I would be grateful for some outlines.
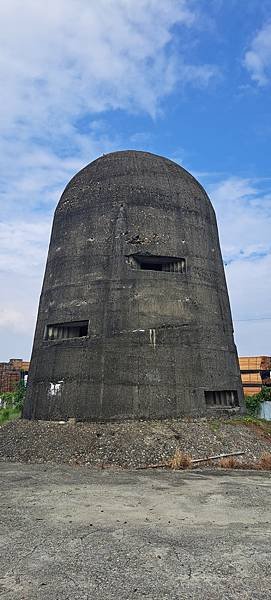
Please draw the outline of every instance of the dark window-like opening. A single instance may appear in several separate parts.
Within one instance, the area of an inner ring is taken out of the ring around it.
[[[87,336],[88,332],[88,321],[80,321],[76,322],[71,322],[52,324],[47,325],[45,331],[45,336],[44,336],[46,340],[59,340],[75,338],[83,337]]]
[[[127,257],[127,261],[130,266],[135,269],[161,271],[165,272],[186,273],[186,260],[187,259],[183,258],[156,256],[134,254]]]
[[[271,377],[271,371],[269,370],[261,370],[260,372],[261,378],[263,381],[267,379],[270,379]]]
[[[205,391],[205,400],[207,406],[218,407],[235,407],[239,406],[238,394],[236,390],[230,391]]]

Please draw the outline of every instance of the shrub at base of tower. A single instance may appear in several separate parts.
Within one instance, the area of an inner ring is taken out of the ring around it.
[[[0,424],[18,417],[22,415],[23,408],[26,392],[26,388],[24,382],[20,381],[16,386],[15,392],[6,392],[1,394],[0,398],[1,402],[0,409]]]
[[[246,396],[245,399],[245,403],[247,411],[247,412],[250,416],[254,416],[256,417],[259,415],[260,411],[261,403],[264,402],[271,402],[271,388],[265,387],[263,387],[261,391],[258,393],[250,396]]]

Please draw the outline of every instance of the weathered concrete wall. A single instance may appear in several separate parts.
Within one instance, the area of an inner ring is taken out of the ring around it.
[[[206,406],[204,391],[223,390],[236,391],[241,404],[243,397],[232,327],[232,323],[214,210],[204,190],[194,178],[178,165],[166,159],[145,152],[125,151],[106,155],[90,164],[75,176],[67,186],[56,209],[36,329],[24,415],[28,418],[59,419],[74,417],[81,419],[157,418],[204,414],[213,408]],[[186,273],[134,269],[128,262],[131,254],[186,258]],[[64,340],[45,340],[44,335],[47,324],[89,320],[88,336]]]

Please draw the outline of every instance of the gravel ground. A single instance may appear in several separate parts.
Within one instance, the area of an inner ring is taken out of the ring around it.
[[[239,424],[230,419],[213,420],[201,419],[186,419],[159,421],[115,423],[106,424],[88,423],[65,423],[37,421],[30,421],[19,419],[0,426],[0,461],[42,463],[101,466],[114,466],[128,468],[140,467],[165,462],[173,456],[177,448],[187,453],[193,458],[200,458],[216,454],[238,451],[245,451],[243,460],[249,462],[258,460],[263,452],[271,452],[271,434],[254,425]]]

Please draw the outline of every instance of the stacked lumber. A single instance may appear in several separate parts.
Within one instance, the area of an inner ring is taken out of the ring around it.
[[[245,395],[252,395],[261,391],[261,390],[264,385],[269,386],[271,385],[271,357],[267,356],[251,356],[249,357],[239,357],[239,362],[243,387]]]

